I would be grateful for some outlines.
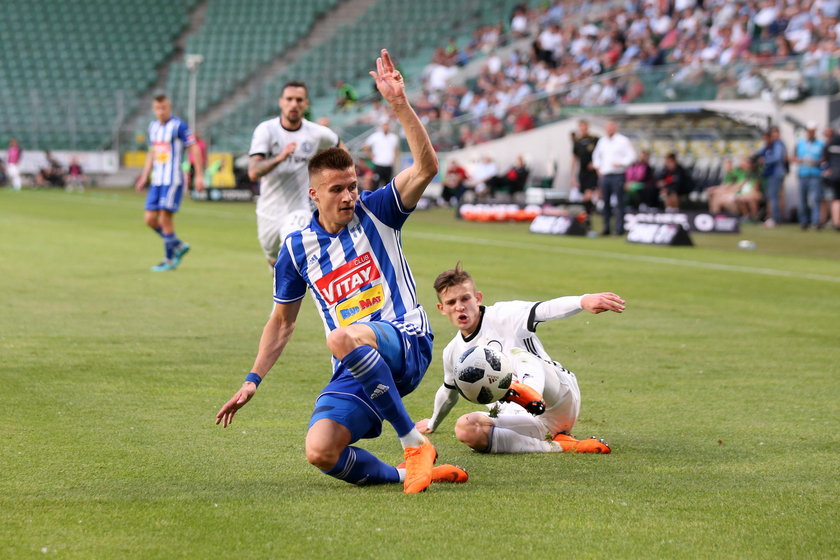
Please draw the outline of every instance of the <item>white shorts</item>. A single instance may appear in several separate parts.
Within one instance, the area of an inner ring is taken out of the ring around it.
[[[542,415],[534,416],[515,403],[500,403],[499,415],[493,420],[497,426],[511,429],[523,435],[538,439],[550,438],[560,432],[570,432],[578,417],[580,409],[580,391],[575,375],[555,362],[549,363],[532,354],[515,349],[510,355],[518,379],[541,393],[546,405],[546,410]]]
[[[286,236],[295,231],[302,229],[309,223],[312,218],[312,213],[305,210],[299,210],[290,213],[279,219],[266,217],[258,214],[257,219],[258,239],[267,259],[274,261],[277,259],[282,242]]]

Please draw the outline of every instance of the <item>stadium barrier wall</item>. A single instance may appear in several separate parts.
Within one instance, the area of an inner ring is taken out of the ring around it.
[[[571,134],[576,128],[578,120],[582,118],[589,120],[592,133],[600,136],[604,134],[603,125],[611,116],[655,114],[660,115],[695,109],[704,109],[728,114],[755,126],[756,130],[763,129],[770,121],[779,126],[781,135],[790,156],[797,140],[801,137],[799,125],[815,120],[821,127],[829,125],[830,97],[821,96],[808,98],[800,102],[783,104],[770,99],[752,99],[691,102],[618,105],[606,108],[602,107],[593,108],[591,114],[570,115],[568,119],[525,132],[506,136],[500,139],[440,154],[441,170],[445,170],[451,160],[455,160],[468,170],[484,156],[490,156],[496,163],[500,173],[512,166],[517,156],[522,154],[525,158],[533,177],[553,177],[552,189],[566,198],[571,190],[569,182],[572,160],[571,153],[572,149]],[[784,179],[785,209],[798,207],[798,179],[794,166]]]
[[[77,159],[85,174],[89,175],[93,174],[106,175],[117,173],[120,169],[119,162],[119,155],[117,151],[73,151],[58,150],[49,152],[65,169],[73,158]],[[22,173],[33,175],[48,164],[46,152],[39,150],[27,150],[26,146],[22,146],[23,153],[19,168]],[[0,155],[4,162],[7,161],[7,150],[1,150]]]

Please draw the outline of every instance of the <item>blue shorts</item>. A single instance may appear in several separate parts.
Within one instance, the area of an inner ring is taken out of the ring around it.
[[[152,185],[148,192],[145,204],[145,210],[150,211],[166,210],[172,212],[178,212],[183,192],[183,185],[175,186],[162,186]]]
[[[348,428],[351,433],[351,443],[363,438],[375,438],[381,434],[383,420],[361,385],[341,363],[337,361],[334,376],[316,400],[315,407],[309,423],[310,428],[317,420],[328,418]],[[378,350],[391,370],[399,395],[405,396],[414,390],[420,383],[431,361],[433,336],[431,332],[418,335],[413,325],[378,321],[365,324],[371,327],[376,336]]]

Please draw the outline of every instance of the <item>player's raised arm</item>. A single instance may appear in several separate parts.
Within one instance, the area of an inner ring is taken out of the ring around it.
[[[242,386],[230,400],[225,403],[216,415],[216,424],[222,423],[223,427],[230,425],[237,410],[246,404],[255,393],[258,385],[280,357],[294,330],[297,316],[300,310],[301,300],[286,304],[276,304],[271,316],[265,326],[260,340],[258,354],[251,371]]]
[[[408,145],[414,161],[412,165],[398,174],[395,179],[395,186],[400,195],[403,205],[407,208],[414,208],[428,185],[438,172],[438,160],[429,136],[419,118],[410,105],[406,96],[404,80],[394,65],[387,50],[382,48],[381,55],[376,62],[377,71],[369,73],[374,79],[379,92],[391,107],[405,132]]]

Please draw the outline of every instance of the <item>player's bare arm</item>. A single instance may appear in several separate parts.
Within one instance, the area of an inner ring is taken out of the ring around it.
[[[625,309],[625,302],[619,295],[609,292],[603,292],[605,293],[587,294],[581,298],[581,307],[585,310],[595,314],[601,313],[607,311],[612,311],[618,313],[622,313]]]
[[[459,399],[459,394],[457,390],[450,388],[445,385],[441,385],[436,393],[434,403],[434,409],[432,418],[424,419],[417,422],[414,426],[422,433],[433,433],[436,429],[446,417]]]
[[[270,158],[266,158],[262,155],[254,155],[249,158],[248,176],[252,181],[256,181],[271,171],[276,167],[287,159],[296,150],[297,146],[296,142],[291,142],[285,145],[281,153]]]
[[[154,156],[152,149],[150,149],[147,154],[146,160],[142,171],[136,183],[135,187],[138,192],[142,192],[144,189],[148,181],[149,175],[153,166]]]
[[[416,205],[429,183],[438,172],[438,160],[430,139],[422,123],[408,102],[402,75],[396,69],[387,50],[382,48],[381,55],[376,62],[377,70],[369,73],[374,79],[379,92],[391,107],[405,132],[408,145],[414,160],[412,165],[398,174],[395,179],[395,185],[405,208],[412,208]]]
[[[276,304],[271,316],[265,326],[260,340],[258,354],[251,371],[264,378],[280,357],[294,330],[302,299],[288,304]],[[216,424],[222,423],[223,427],[230,425],[237,410],[246,404],[255,394],[257,387],[255,383],[246,381],[233,397],[223,405],[216,416]]]
[[[195,143],[190,146],[192,158],[194,163],[195,173],[194,183],[197,191],[203,191],[205,186],[204,183],[204,169],[205,165],[199,145]]]

